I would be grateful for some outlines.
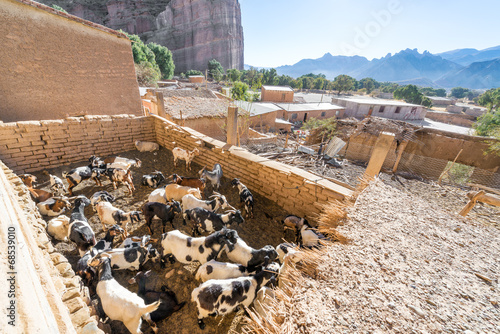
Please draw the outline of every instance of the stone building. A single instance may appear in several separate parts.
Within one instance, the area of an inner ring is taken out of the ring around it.
[[[344,107],[330,103],[289,103],[291,104],[283,103],[277,103],[276,105],[282,108],[281,115],[278,111],[278,117],[282,118],[288,121],[293,123],[300,122],[304,122],[312,118],[321,119],[325,119],[334,117],[339,118],[344,117]]]
[[[292,123],[280,118],[284,109],[274,103],[257,102],[235,101],[235,105],[239,107],[239,112],[245,111],[250,113],[250,127],[260,132],[290,131]]]
[[[261,101],[264,102],[290,102],[290,103],[294,101],[294,92],[292,88],[287,86],[270,86],[262,85],[261,90]]]
[[[332,102],[344,107],[345,107],[345,117],[354,117],[360,119],[369,116],[374,116],[399,120],[423,120],[427,112],[426,108],[420,105],[406,103],[402,101],[371,98],[359,97],[353,98],[333,98]]]
[[[124,34],[51,8],[30,0],[6,0],[0,2],[0,33],[3,37],[0,52],[2,63],[0,67],[0,119],[4,122],[64,118],[68,116],[107,114],[142,114],[140,96],[135,71],[130,41]]]

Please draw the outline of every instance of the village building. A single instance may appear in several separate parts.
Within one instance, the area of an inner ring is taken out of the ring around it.
[[[341,106],[330,103],[324,102],[326,103],[298,103],[294,104],[282,103],[275,104],[283,110],[281,116],[278,111],[278,117],[282,118],[287,121],[294,123],[299,122],[305,122],[312,118],[321,119],[325,119],[334,117],[336,118],[340,118],[344,117],[345,108]]]
[[[446,112],[447,111],[451,113],[463,113],[474,117],[478,117],[482,115],[487,112],[487,108],[482,107],[474,105],[467,104],[461,103],[456,103],[455,105],[451,105],[446,108]]]
[[[259,102],[235,101],[235,105],[238,106],[239,110],[248,112],[250,117],[250,122],[249,126],[257,131],[265,133],[266,132],[291,131],[292,123],[278,117],[282,115],[283,109],[279,106],[273,103]]]
[[[438,106],[442,106],[455,105],[457,101],[456,99],[452,99],[444,97],[430,96],[426,96],[427,98],[431,100],[434,107]]]
[[[7,122],[30,120],[42,120],[64,118],[69,116],[131,114],[142,115],[141,104],[130,41],[125,34],[29,0],[7,0],[0,2],[0,29],[4,37],[0,51],[0,58],[2,59],[0,93],[2,100],[0,104],[0,121]]]
[[[205,77],[202,75],[192,75],[187,79],[189,79],[189,83],[204,83],[205,81]]]
[[[262,85],[261,90],[261,102],[278,102],[276,103],[284,102],[290,102],[290,103],[294,102],[294,92],[292,88],[288,86],[272,86]]]
[[[410,104],[402,101],[380,99],[364,97],[356,97],[354,98],[333,98],[331,102],[345,107],[345,117],[354,117],[360,119],[370,116],[374,116],[399,120],[423,120],[428,110],[423,106],[414,104]]]

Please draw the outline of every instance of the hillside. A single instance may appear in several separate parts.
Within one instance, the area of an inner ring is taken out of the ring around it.
[[[481,62],[495,59],[500,57],[500,46],[494,47],[482,50],[472,49],[460,49],[442,53],[438,54],[437,55],[443,58],[456,63],[466,66],[470,65],[475,62]]]
[[[465,68],[449,73],[436,81],[437,84],[446,87],[472,87],[478,89],[487,89],[500,86],[500,58],[494,60],[482,62],[475,62]]]

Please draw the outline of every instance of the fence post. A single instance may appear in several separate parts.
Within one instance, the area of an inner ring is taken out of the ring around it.
[[[408,143],[408,141],[402,141],[397,149],[397,157],[395,163],[393,167],[393,173],[396,173],[397,170],[401,159],[405,149]]]
[[[166,118],[166,114],[164,102],[164,97],[163,92],[156,91],[155,94],[156,95],[157,107],[158,116],[165,118]]]
[[[379,174],[388,153],[395,138],[395,134],[386,132],[382,132],[379,136],[376,142],[370,159],[367,167],[365,171],[364,176],[366,180],[370,180]]]
[[[229,106],[228,108],[227,123],[227,143],[231,145],[237,145],[237,138],[238,116],[238,107],[234,106]]]

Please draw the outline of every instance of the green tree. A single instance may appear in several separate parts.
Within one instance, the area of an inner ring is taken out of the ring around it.
[[[290,84],[291,87],[295,89],[302,89],[303,85],[302,87],[302,80],[298,80],[297,79],[293,80]]]
[[[439,88],[441,89],[437,89],[435,90],[436,96],[441,97],[446,97],[446,90],[443,88]]]
[[[333,84],[333,88],[338,91],[339,95],[342,91],[346,92],[355,89],[356,84],[356,80],[353,78],[347,75],[339,75],[334,79]]]
[[[461,87],[456,87],[451,90],[451,96],[452,96],[459,99],[465,97],[469,91],[469,89]]]
[[[487,107],[490,112],[494,110],[498,110],[500,106],[500,88],[495,88],[497,89],[491,89],[479,96],[478,101],[479,105],[486,107]]]
[[[262,84],[267,85],[277,85],[279,81],[279,80],[276,69],[272,68],[270,69],[261,69],[260,73],[262,73]]]
[[[395,83],[387,82],[382,82],[384,83],[380,83],[380,88],[381,92],[386,93],[394,93],[395,90],[399,88],[399,85]]]
[[[190,69],[192,70],[188,70],[185,74],[186,77],[193,76],[203,75],[204,74],[201,71],[197,70]]]
[[[52,4],[51,7],[62,12],[67,14],[68,12],[63,8],[55,4]]]
[[[208,73],[211,78],[212,78],[216,81],[220,81],[222,77],[224,74],[224,69],[220,63],[215,59],[213,59],[208,62]]]
[[[369,95],[376,87],[376,81],[372,78],[364,78],[359,81],[360,85],[360,88],[362,88],[366,89],[366,91]]]
[[[301,76],[302,86],[305,89],[312,89],[314,85],[314,79],[311,77],[307,76],[303,76],[302,78]]]
[[[498,133],[498,129],[500,128],[500,111],[495,111],[493,112],[488,112],[484,114],[477,119],[476,123],[473,124],[473,128],[475,129],[477,135],[482,136],[489,136]]]
[[[175,68],[171,51],[165,47],[161,45],[154,43],[150,43],[146,46],[155,54],[155,60],[159,68],[161,73],[162,79],[170,79],[173,77]]]
[[[314,130],[319,131],[318,135],[325,139],[331,139],[335,135],[336,131],[336,125],[337,125],[335,116],[330,118],[320,120],[315,118],[312,118],[305,122],[301,128],[303,130],[310,130],[308,131]]]
[[[319,77],[315,79],[313,83],[313,86],[315,89],[322,90],[325,88],[327,80],[323,78]]]
[[[237,69],[229,69],[225,72],[227,72],[228,77],[230,81],[234,83],[234,82],[239,81],[241,76],[241,72]]]
[[[248,93],[249,86],[245,83],[241,82],[235,82],[233,87],[231,89],[231,97],[235,100],[242,100],[247,101],[251,98],[250,97]]]
[[[429,108],[432,107],[432,103],[430,99],[426,97],[418,90],[417,86],[413,85],[405,85],[407,86],[400,87],[394,91],[394,98],[398,99],[403,100],[408,103],[419,104]]]

